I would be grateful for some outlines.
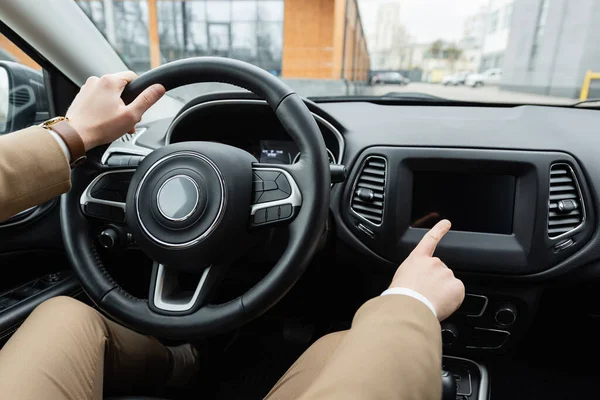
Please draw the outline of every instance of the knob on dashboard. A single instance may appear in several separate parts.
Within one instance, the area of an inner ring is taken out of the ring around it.
[[[113,248],[118,242],[119,238],[119,234],[114,228],[110,228],[110,227],[105,229],[99,234],[98,239],[99,244],[103,247],[107,249]]]
[[[497,310],[494,315],[494,318],[497,323],[504,326],[510,326],[516,321],[517,317],[517,311],[515,306],[511,304],[502,304]]]
[[[445,346],[452,346],[456,341],[458,337],[459,333],[458,328],[454,324],[450,323],[443,323],[441,327],[442,343]]]

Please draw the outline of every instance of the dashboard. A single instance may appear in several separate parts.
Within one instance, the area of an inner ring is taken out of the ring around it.
[[[168,143],[175,143],[192,140],[216,141],[240,148],[252,154],[258,162],[270,164],[292,164],[298,161],[301,156],[296,145],[289,137],[266,103],[260,100],[251,99],[225,100],[211,100],[188,104],[178,115],[174,120],[167,134]],[[326,144],[330,163],[334,164],[338,163],[344,147],[343,137],[339,131],[326,120],[316,115],[316,119]]]
[[[446,329],[454,339],[453,349],[459,351],[495,351],[506,347],[524,333],[533,319],[541,284],[586,270],[587,276],[600,277],[600,239],[596,211],[600,205],[600,141],[596,132],[600,122],[600,111],[544,106],[481,106],[419,105],[401,106],[394,102],[358,101],[325,101],[318,103],[305,100],[320,129],[332,164],[344,164],[349,173],[345,181],[331,186],[330,211],[332,238],[337,245],[335,263],[356,266],[367,276],[372,273],[389,277],[432,225],[442,218],[449,218],[454,226],[437,247],[436,254],[466,283],[467,295],[462,307],[450,321],[455,327]],[[244,149],[262,163],[291,164],[302,156],[265,102],[244,93],[219,93],[199,97],[186,105],[176,116],[142,126],[134,138],[113,143],[103,156],[103,163],[115,167],[135,165],[153,150],[170,143],[199,140],[220,142]]]
[[[534,106],[503,107],[407,106],[350,101],[314,103],[306,101],[322,133],[331,164],[344,164],[350,174],[346,182],[332,186],[331,211],[337,227],[336,237],[370,260],[374,268],[390,270],[403,260],[427,229],[442,218],[450,218],[455,225],[438,248],[438,254],[450,263],[455,270],[518,279],[540,279],[555,276],[600,258],[600,248],[589,245],[600,239],[595,224],[595,213],[600,197],[595,189],[600,182],[600,176],[590,176],[590,171],[600,171],[600,165],[589,135],[600,120],[600,113],[589,110]],[[244,149],[262,163],[293,164],[301,155],[267,104],[249,94],[220,93],[201,96],[187,104],[174,118],[154,122],[132,141],[112,144],[102,159],[109,165],[122,166],[137,162],[154,149],[167,144],[193,140],[216,141]]]

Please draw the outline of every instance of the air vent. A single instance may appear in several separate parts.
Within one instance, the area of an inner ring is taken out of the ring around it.
[[[380,225],[383,219],[386,176],[386,161],[383,157],[370,156],[365,160],[356,182],[352,196],[351,204],[351,208],[357,215],[374,224]]]
[[[10,92],[9,97],[9,103],[12,104],[17,107],[23,106],[31,101],[31,97],[29,91],[25,88],[20,88],[22,89],[17,89]]]
[[[120,137],[119,140],[119,141],[124,142],[130,142],[134,139],[136,135],[140,135],[144,132],[145,132],[147,128],[143,127],[139,127],[141,128],[136,128],[136,129],[135,133],[131,134],[132,133],[127,133]]]
[[[574,230],[582,224],[585,218],[585,210],[578,183],[575,175],[572,169],[569,165],[561,163],[562,164],[553,164],[550,169],[550,184],[549,203],[548,226],[548,236],[551,238],[556,238]]]

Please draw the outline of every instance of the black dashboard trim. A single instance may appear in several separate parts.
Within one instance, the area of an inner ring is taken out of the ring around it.
[[[216,105],[253,104],[268,107],[268,103],[264,100],[256,98],[238,99],[206,99],[203,101],[199,101],[179,112],[170,124],[165,136],[164,145],[169,145],[171,142],[171,138],[178,124],[191,114],[198,111],[203,108],[212,107]],[[338,143],[338,157],[333,160],[338,164],[342,164],[345,148],[345,142],[342,134],[336,127],[327,120],[314,112],[310,111],[317,122],[323,126],[333,134]]]

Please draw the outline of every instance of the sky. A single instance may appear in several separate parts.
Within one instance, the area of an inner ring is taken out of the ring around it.
[[[400,20],[410,34],[415,37],[415,41],[419,43],[429,43],[439,39],[450,41],[457,41],[462,36],[464,18],[475,13],[483,5],[487,5],[488,0],[358,0],[364,27],[367,34],[375,28],[378,5],[391,2],[400,3]]]

